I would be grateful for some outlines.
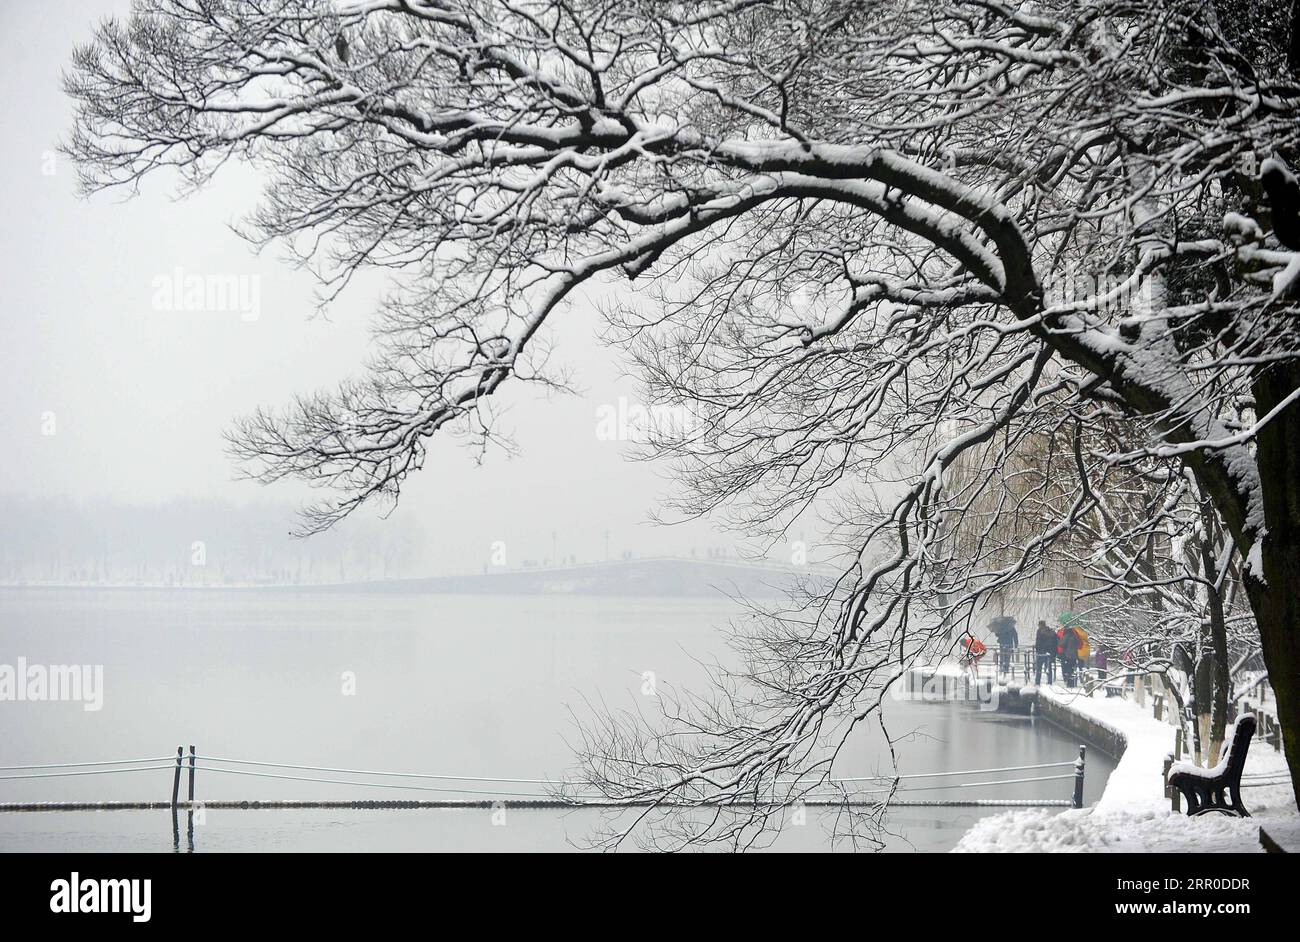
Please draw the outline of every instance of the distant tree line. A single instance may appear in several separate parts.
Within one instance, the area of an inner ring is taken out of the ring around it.
[[[199,585],[246,584],[303,584],[360,581],[416,575],[415,566],[424,544],[415,518],[387,522],[358,518],[317,540],[300,540],[289,535],[297,509],[285,503],[237,504],[221,500],[183,499],[153,504],[0,496],[0,583]]]

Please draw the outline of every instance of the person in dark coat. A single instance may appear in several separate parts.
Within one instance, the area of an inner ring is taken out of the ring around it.
[[[1010,616],[1002,616],[993,620],[990,625],[999,644],[999,661],[1000,669],[1004,674],[1009,670],[1013,651],[1018,645],[1018,636],[1015,619]]]
[[[1040,685],[1044,671],[1046,671],[1049,685],[1054,683],[1058,639],[1056,635],[1044,620],[1038,620],[1035,642],[1035,685]]]

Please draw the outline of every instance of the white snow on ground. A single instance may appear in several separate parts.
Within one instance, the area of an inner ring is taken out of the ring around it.
[[[1287,853],[1300,853],[1300,815],[1292,814],[1283,816],[1277,816],[1261,819],[1261,828],[1267,831],[1268,836]]]
[[[1092,696],[1057,685],[1040,687],[1038,696],[1052,700],[1089,717],[1098,724],[1123,736],[1127,746],[1095,808],[1102,811],[1119,810],[1142,812],[1162,808],[1168,810],[1161,779],[1164,758],[1174,750],[1175,728],[1153,718],[1149,706],[1144,708],[1129,700],[1106,696],[1099,690]]]
[[[981,819],[963,837],[953,852],[1262,852],[1258,836],[1261,825],[1285,845],[1300,834],[1300,819],[1289,783],[1243,789],[1243,801],[1255,817],[1237,818],[1214,814],[1195,817],[1173,812],[1163,793],[1162,771],[1164,757],[1173,750],[1174,728],[1153,718],[1148,709],[1121,698],[1106,698],[1101,690],[1091,697],[1059,687],[1039,687],[1040,696],[1048,697],[1125,736],[1127,746],[1099,801],[1091,808],[1062,812],[1040,809],[1010,812]],[[1285,758],[1269,746],[1255,739],[1247,755],[1244,780],[1277,781],[1286,779]]]
[[[953,852],[1208,852],[1261,852],[1258,823],[1252,819],[1210,815],[1193,818],[1171,814],[1167,804],[1162,811],[1130,812],[1122,811],[1100,812],[1096,808],[1056,812],[1046,809],[1019,811],[983,818],[962,837]]]
[[[1242,800],[1256,823],[1284,848],[1291,852],[1300,852],[1300,816],[1289,780],[1289,771],[1283,754],[1255,739],[1248,754],[1243,776]],[[1256,786],[1251,784],[1252,779],[1258,782],[1275,782],[1279,784]]]

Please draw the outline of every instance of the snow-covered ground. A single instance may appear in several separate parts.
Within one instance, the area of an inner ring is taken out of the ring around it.
[[[1173,812],[1163,793],[1162,770],[1165,756],[1173,751],[1174,728],[1153,718],[1148,709],[1126,699],[1106,698],[1101,690],[1091,697],[1060,687],[1042,686],[1039,693],[1123,735],[1128,744],[1099,801],[1091,808],[1058,812],[1047,809],[1016,811],[983,818],[961,839],[953,852],[1262,852],[1259,835],[1261,825],[1288,847],[1300,834],[1300,819],[1289,784],[1245,788],[1242,799],[1254,818],[1237,818],[1214,814],[1195,817]],[[1248,752],[1244,776],[1262,781],[1286,780],[1286,764],[1281,754],[1256,739]]]

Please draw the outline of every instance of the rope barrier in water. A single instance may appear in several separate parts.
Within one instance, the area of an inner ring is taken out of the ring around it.
[[[196,756],[199,761],[225,762],[231,764],[274,768],[324,772],[334,774],[345,774],[455,781],[491,782],[509,784],[555,785],[562,784],[553,780],[482,776],[397,772],[311,766],[206,756]]]
[[[928,790],[940,790],[1000,785],[1075,779],[1075,775],[1071,774],[1066,775],[1035,777],[980,782],[908,787],[899,792],[903,794],[915,791]]]
[[[497,794],[515,797],[547,797],[527,793],[492,791],[470,788],[443,788],[427,786],[364,782],[260,772],[201,765],[202,770],[278,779],[354,786],[390,788],[450,793],[477,794]],[[921,786],[908,786],[902,793],[924,790],[939,790],[1074,779],[1074,774],[991,781]],[[547,781],[498,778],[477,779],[467,776],[447,776],[412,773],[408,775],[392,772],[372,773],[361,770],[336,770],[341,772],[348,771],[352,774],[378,774],[401,777],[518,783],[555,784]],[[832,787],[839,782],[876,780],[872,779],[833,779],[823,783],[814,783],[811,787]],[[259,766],[300,769],[305,767],[259,762]],[[583,800],[602,800],[589,796],[572,796],[575,802]],[[1067,762],[1026,768],[1054,767],[1074,764]],[[1004,770],[972,770],[968,773],[1005,771]],[[936,776],[964,773],[935,773]],[[207,761],[231,761],[208,758]]]
[[[214,772],[286,780],[376,788],[402,789],[444,793],[491,795],[502,795],[525,798],[546,798],[551,797],[541,794],[493,791],[469,788],[448,788],[444,787],[356,781],[279,774],[201,765],[199,769],[205,772]]]
[[[609,801],[602,796],[580,795],[559,797],[536,793],[384,783],[290,775],[234,769],[205,765],[200,767],[203,771],[284,780],[358,787],[410,790],[439,793],[545,800],[552,800],[567,807]],[[919,791],[980,787],[1072,779],[1073,775],[1024,778],[1011,780],[909,787],[896,793],[903,795]],[[174,764],[145,767],[72,772],[43,773],[27,775],[0,776],[0,780],[41,779],[59,777],[93,775],[120,772],[167,771],[176,769]],[[835,804],[848,799],[817,799],[813,797],[793,800],[824,800]],[[888,789],[872,789],[866,793],[885,793]],[[897,799],[892,804],[900,804],[904,799]],[[813,789],[823,786],[813,785]]]
[[[136,772],[162,770],[175,770],[175,764],[134,768],[98,769],[83,771],[72,771],[0,776],[0,780],[42,779],[46,778],[111,774],[121,772]]]
[[[258,777],[329,784],[350,785],[366,787],[389,788],[465,794],[504,795],[515,797],[549,797],[542,795],[469,788],[445,788],[441,787],[353,781],[250,771],[203,765],[198,767],[205,771],[247,775]],[[1074,779],[1073,773],[1065,775],[1033,777],[1005,780],[910,787],[903,789],[901,793],[925,790],[939,790]],[[575,801],[586,800],[602,800],[595,796],[573,796]],[[812,784],[812,788],[829,787],[833,782]],[[872,790],[880,792],[888,790]]]
[[[343,774],[453,781],[489,782],[508,784],[561,785],[565,783],[551,779],[541,779],[495,776],[441,774],[329,767],[196,755],[195,760],[241,765]],[[827,784],[849,783],[868,781],[906,780],[979,774],[992,774],[1073,766],[1074,759],[1058,762],[1010,767],[915,773],[897,776],[881,775],[830,778],[826,780]],[[159,762],[173,762],[176,756],[162,756],[130,759],[6,766],[0,766],[0,772],[49,769],[86,768]],[[1271,776],[1273,773],[1257,773],[1243,777]]]
[[[164,762],[174,760],[175,756],[167,756],[119,760],[108,760],[89,762],[77,762],[35,765],[0,766],[0,771],[13,771],[39,769],[93,767],[100,766],[136,764],[150,762]]]
[[[525,807],[629,806],[629,802],[591,794],[564,795],[517,791],[499,791],[476,787],[451,787],[327,778],[231,768],[207,764],[212,762],[309,772],[444,781],[552,786],[560,786],[566,783],[543,779],[383,771],[314,766],[194,755],[195,768],[206,772],[354,787],[379,788],[478,796],[478,798],[414,803],[418,806],[455,807],[504,799]],[[119,772],[174,771],[178,767],[172,755],[154,758],[0,767],[0,771],[40,769],[81,769],[16,775],[0,775],[0,781],[111,774]],[[880,805],[881,799],[852,798],[847,794],[835,797],[818,796],[817,791],[852,783],[889,781],[887,776],[839,777],[809,784],[804,795],[791,795],[776,803],[800,802],[829,805]],[[898,796],[920,791],[970,788],[1074,779],[1072,774],[974,782],[908,786],[892,791]],[[927,806],[996,804],[1019,805],[1070,804],[1066,801],[1027,799],[912,800],[896,797],[889,803],[896,806]],[[1074,766],[1074,760],[1023,766],[911,774],[892,778],[899,781],[978,774],[987,774]],[[152,807],[155,803],[54,802],[50,803],[0,803],[0,810],[31,810],[34,806],[105,807],[109,806]],[[644,805],[673,805],[679,802],[646,798]],[[859,790],[859,794],[885,794],[890,788]],[[720,798],[715,803],[735,805],[745,800]],[[699,802],[682,801],[683,806],[698,806]],[[137,765],[148,762],[166,763],[157,765]],[[137,766],[128,768],[106,768],[124,765]],[[785,784],[799,781],[786,778]]]
[[[871,781],[886,780],[893,778],[904,780],[977,774],[992,774],[1016,771],[1024,771],[1071,766],[1075,766],[1077,759],[1058,762],[1024,766],[924,773],[919,773],[897,776],[850,777],[833,779],[830,781],[841,782]]]
[[[663,800],[592,801],[576,804],[557,799],[506,799],[497,800],[475,799],[390,800],[295,799],[178,801],[176,808],[190,810],[199,807],[210,810],[301,810],[342,809],[357,810],[446,809],[461,810],[506,808],[511,809],[567,809],[598,808],[615,810],[623,808],[707,808],[726,807],[739,808],[804,805],[810,807],[881,807],[884,803],[878,800],[811,798],[772,803],[733,799],[698,802]],[[172,806],[168,801],[67,801],[63,802],[16,802],[0,803],[0,812],[104,811],[121,810],[169,810]],[[1073,803],[1067,800],[1045,799],[1001,799],[927,800],[891,800],[889,807],[1068,807]]]
[[[197,759],[201,761],[222,762],[230,764],[342,774],[457,781],[489,782],[506,784],[561,785],[565,783],[551,779],[534,779],[507,777],[398,772],[327,767],[247,760],[199,755]],[[905,780],[980,774],[996,774],[1005,772],[1024,771],[1075,766],[1075,760],[1011,767],[920,773],[897,776],[874,775],[870,776],[828,778],[824,784],[836,784],[872,781]]]

